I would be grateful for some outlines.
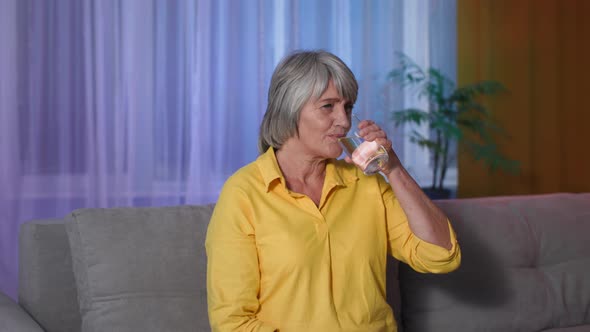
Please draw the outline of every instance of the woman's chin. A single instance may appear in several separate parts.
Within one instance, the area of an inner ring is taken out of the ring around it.
[[[328,153],[328,158],[336,159],[342,155],[343,151],[342,146],[341,148],[339,144],[338,146],[331,149],[330,150],[329,155]]]

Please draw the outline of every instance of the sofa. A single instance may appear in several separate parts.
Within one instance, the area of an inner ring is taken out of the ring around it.
[[[206,300],[206,259],[204,244],[206,229],[213,205],[191,206],[92,209],[76,210],[63,219],[35,220],[23,224],[20,229],[19,286],[18,302],[0,293],[0,331],[209,331]],[[461,267],[452,273],[440,275],[416,273],[404,264],[391,260],[388,269],[387,295],[402,331],[410,332],[447,331],[590,331],[590,194],[557,193],[544,195],[492,197],[435,201],[451,219],[462,248],[463,258]]]

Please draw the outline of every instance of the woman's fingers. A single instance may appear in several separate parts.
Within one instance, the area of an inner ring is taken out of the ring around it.
[[[376,141],[382,145],[386,148],[391,147],[391,141],[388,140],[386,132],[373,121],[371,120],[363,120],[360,125],[359,134],[364,140],[371,141]]]
[[[362,137],[366,140],[371,141],[375,140],[379,138],[387,138],[387,134],[382,130],[377,130],[379,131],[372,131],[368,133],[364,136]]]
[[[389,157],[389,161],[387,166],[381,170],[386,173],[386,174],[392,170],[400,164],[399,159],[393,149],[392,141],[388,139],[386,132],[372,120],[363,120],[359,125],[358,133],[364,140],[369,141],[374,141],[378,144],[382,146],[388,151]],[[351,162],[351,158],[347,157],[344,159],[348,162]]]
[[[379,145],[383,146],[386,150],[388,150],[392,148],[392,142],[388,139],[386,137],[384,138],[377,138],[373,141],[376,141]]]

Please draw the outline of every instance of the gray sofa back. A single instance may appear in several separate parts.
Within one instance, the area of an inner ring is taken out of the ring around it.
[[[80,331],[81,322],[69,243],[63,219],[53,219],[49,220],[36,220],[25,223],[21,226],[19,237],[19,284],[18,295],[21,306],[48,332],[69,332]]]
[[[436,202],[452,220],[463,251],[463,262],[458,271],[445,275],[418,274],[400,263],[399,288],[395,261],[388,267],[388,297],[403,331],[539,331],[544,330],[565,331],[567,326],[578,326],[567,331],[590,331],[590,246],[586,243],[590,229],[590,194],[556,194],[552,195],[451,200]],[[138,253],[117,258],[112,264],[120,270],[136,257],[138,262],[147,257],[145,253],[157,248],[171,253],[170,259],[184,255],[186,259],[197,259],[194,272],[187,270],[180,272],[195,280],[186,284],[196,301],[188,304],[194,311],[196,325],[186,330],[207,331],[205,264],[203,242],[212,206],[180,207],[156,208],[84,209],[69,215],[70,238],[62,220],[34,221],[24,224],[21,229],[19,301],[47,331],[79,331],[82,323],[78,305],[78,295],[86,307],[82,311],[95,310],[94,319],[100,319],[134,303],[145,288],[162,288],[160,294],[178,295],[163,285],[121,285],[126,279],[141,282],[137,275],[111,280],[112,288],[131,294],[131,298],[110,296],[101,285],[84,286],[84,295],[78,294],[73,270],[70,246],[72,231],[80,231],[76,246],[93,249],[79,259],[94,266],[85,268],[93,275],[85,279],[90,282],[110,267],[96,265],[114,253],[129,251]],[[101,236],[108,238],[104,243],[119,246],[131,241],[144,247],[137,252],[138,246],[111,248],[99,245]],[[178,239],[179,246],[157,244],[168,237]],[[171,263],[155,254],[156,265]],[[142,330],[140,326],[125,326],[124,331]],[[110,320],[99,324],[116,324],[117,315]],[[151,279],[158,271],[147,271],[146,278]],[[114,303],[111,307],[101,306],[105,299]],[[152,237],[155,246],[143,240]],[[190,250],[197,251],[198,258],[191,256]],[[114,224],[125,226],[113,229]],[[175,230],[166,233],[171,226]]]
[[[590,331],[590,214],[590,194],[552,194],[533,196],[486,198],[442,201],[437,202],[452,221],[462,249],[462,263],[459,269],[447,275],[428,275],[416,273],[404,265],[400,265],[400,280],[402,299],[402,319],[406,331],[542,331],[576,326],[575,331]]]

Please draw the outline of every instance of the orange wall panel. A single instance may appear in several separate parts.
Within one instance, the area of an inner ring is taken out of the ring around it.
[[[578,0],[458,0],[458,84],[465,84],[484,79],[494,79],[503,83],[510,92],[493,98],[488,104],[499,123],[508,131],[509,139],[497,141],[501,149],[508,157],[521,161],[521,173],[516,176],[498,172],[492,174],[480,163],[473,162],[467,155],[459,155],[459,183],[458,194],[462,197],[559,192],[590,192],[590,108],[582,97],[590,97],[590,64],[590,23],[585,19],[590,13],[590,1]]]

